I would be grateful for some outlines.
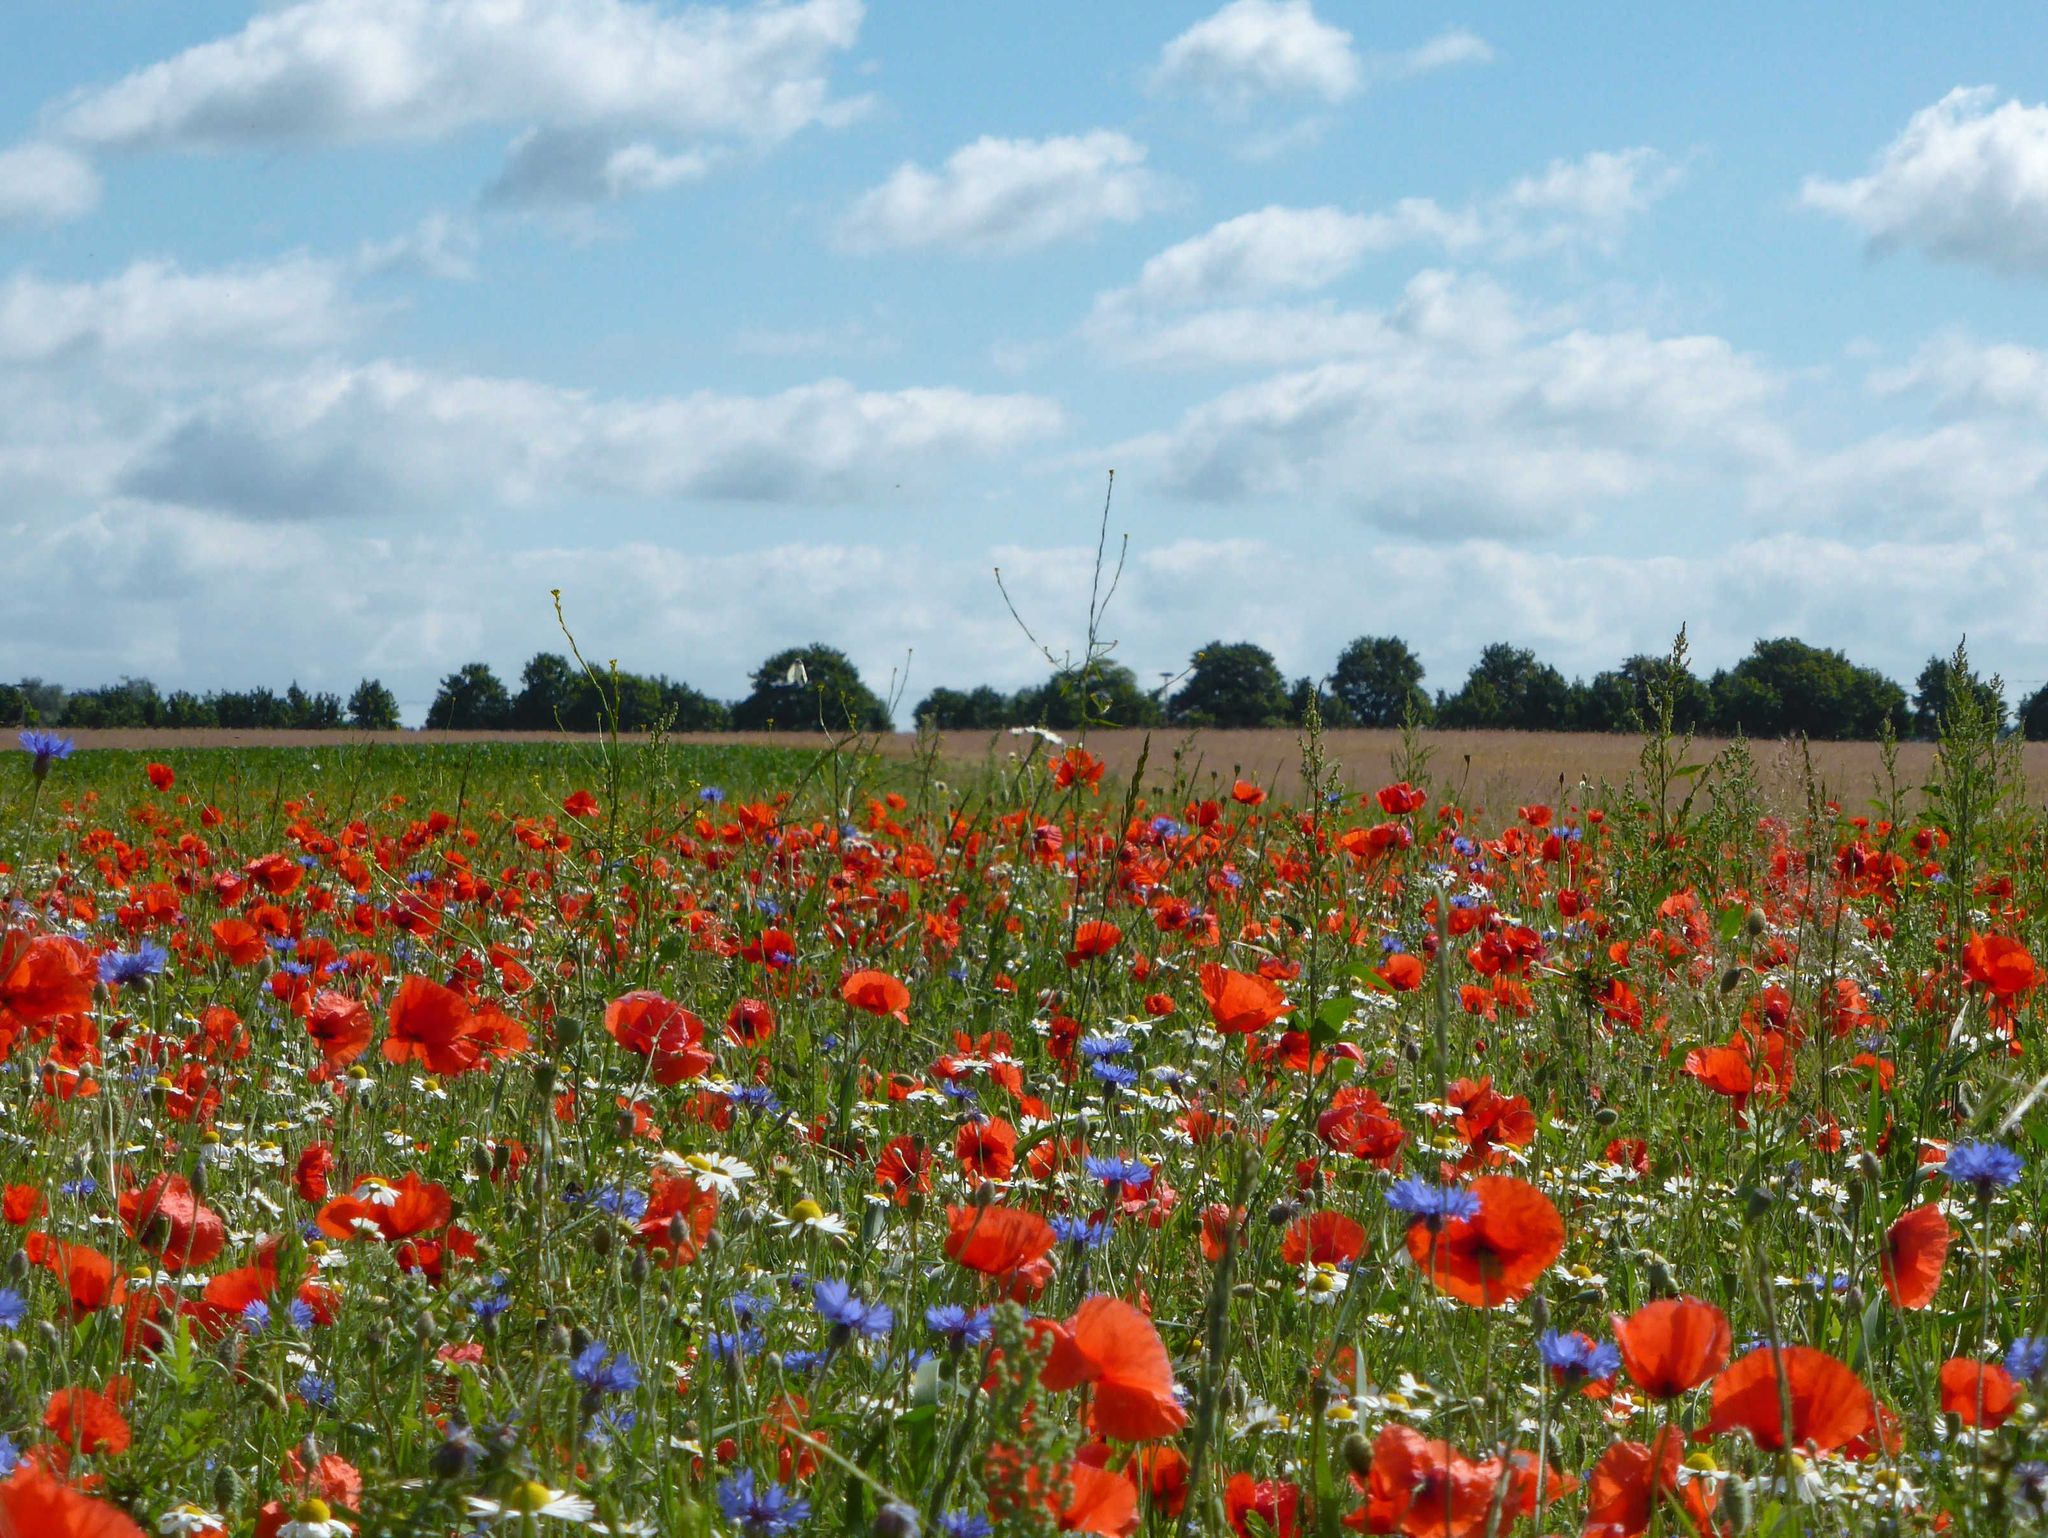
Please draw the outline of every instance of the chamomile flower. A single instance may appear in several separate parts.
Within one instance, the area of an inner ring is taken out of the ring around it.
[[[198,1535],[217,1534],[225,1531],[224,1518],[187,1501],[162,1514],[157,1523],[157,1532],[166,1535]]]
[[[814,1200],[805,1198],[792,1205],[786,1213],[771,1215],[771,1222],[778,1228],[786,1230],[802,1230],[843,1243],[850,1235],[850,1228],[844,1218],[836,1214],[828,1213]]]
[[[278,1529],[278,1538],[348,1538],[353,1532],[351,1525],[335,1515],[326,1501],[310,1497],[299,1502],[293,1509],[291,1518]]]
[[[755,1177],[755,1168],[744,1161],[724,1154],[699,1152],[681,1156],[665,1151],[660,1157],[665,1165],[693,1179],[700,1189],[714,1192],[723,1198],[737,1197],[741,1183]]]
[[[581,1497],[529,1480],[515,1487],[502,1501],[473,1496],[468,1498],[468,1506],[473,1516],[486,1523],[531,1518],[545,1518],[573,1524],[583,1524],[591,1521],[596,1511],[592,1503]]]

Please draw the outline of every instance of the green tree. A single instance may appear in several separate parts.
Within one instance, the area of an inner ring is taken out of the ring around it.
[[[398,703],[392,692],[378,680],[365,678],[359,682],[348,701],[348,721],[350,726],[363,730],[396,730],[401,726]]]
[[[19,685],[5,684],[0,686],[0,726],[11,728],[38,725],[41,717],[35,712],[28,695]]]
[[[1571,687],[1557,669],[1538,660],[1532,650],[1495,642],[1484,649],[1457,694],[1438,698],[1437,715],[1443,724],[1456,727],[1531,730],[1557,730],[1567,726]]]
[[[2017,710],[2017,724],[2028,741],[2048,740],[2048,683],[2023,698]]]
[[[1358,725],[1369,727],[1398,727],[1411,716],[1426,721],[1430,712],[1430,701],[1420,686],[1426,670],[1404,640],[1393,636],[1364,636],[1351,641],[1340,654],[1328,680],[1329,691],[1342,701]]]
[[[1705,684],[1686,667],[1674,668],[1671,658],[1636,654],[1626,659],[1618,668],[1600,671],[1587,685],[1574,685],[1570,721],[1571,729],[1604,732],[1637,732],[1650,722],[1654,714],[1650,689],[1668,679],[1677,685],[1673,726],[1680,733],[1696,731],[1710,723],[1714,704]]]
[[[1326,687],[1319,687],[1317,680],[1304,676],[1295,680],[1289,689],[1289,708],[1291,720],[1298,725],[1306,723],[1310,699],[1314,699],[1321,724],[1327,728],[1350,728],[1360,726],[1360,721],[1344,698]]]
[[[1792,637],[1759,640],[1750,654],[1732,668],[1716,673],[1710,683],[1716,727],[1727,734],[1739,730],[1752,737],[1765,738],[1802,734],[1817,740],[1874,739],[1887,719],[1895,723],[1908,719],[1905,690],[1873,669],[1859,667],[1837,650],[1814,647]]]
[[[25,698],[29,713],[27,724],[54,723],[63,721],[68,695],[62,687],[37,678],[24,678],[15,686]]]
[[[914,718],[920,726],[940,731],[962,731],[997,730],[1014,723],[1012,698],[989,686],[983,685],[966,691],[945,687],[934,688],[916,708]]]
[[[1099,656],[1085,666],[1058,671],[1043,685],[1023,690],[1009,703],[1010,721],[1064,731],[1088,725],[1115,727],[1141,727],[1159,725],[1164,715],[1157,697],[1143,689],[1132,669]]]
[[[155,727],[162,724],[163,702],[154,684],[146,679],[125,677],[117,684],[71,694],[65,701],[63,725],[74,727],[133,728]]]
[[[511,716],[511,697],[504,684],[485,662],[472,662],[443,678],[427,714],[426,724],[429,729],[450,730],[495,730],[508,728]]]
[[[751,677],[751,693],[732,708],[733,724],[740,730],[885,731],[893,729],[886,704],[865,685],[852,661],[840,650],[817,642],[807,646],[785,649],[767,658]]]
[[[1290,725],[1292,709],[1286,682],[1269,651],[1253,643],[1215,641],[1199,649],[1192,658],[1188,677],[1171,701],[1171,718],[1179,724],[1229,728],[1276,727]]]
[[[522,672],[520,690],[512,700],[509,723],[513,729],[541,731],[592,729],[574,724],[581,697],[593,693],[582,669],[560,654],[543,652],[529,659]],[[596,712],[593,696],[591,710]]]
[[[731,710],[726,704],[686,684],[657,675],[655,681],[660,694],[662,711],[669,717],[671,730],[682,732],[713,732],[729,730],[731,726]]]
[[[2008,719],[2000,680],[1983,678],[1966,666],[1959,674],[1952,658],[1930,657],[1917,680],[1914,693],[1912,726],[1918,736],[1932,738],[1940,735],[1940,722],[1950,713],[1959,692],[1966,689],[1973,694],[1982,715],[2002,732]]]

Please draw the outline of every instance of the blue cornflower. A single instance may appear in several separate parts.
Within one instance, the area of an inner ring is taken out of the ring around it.
[[[594,1341],[572,1360],[571,1373],[574,1380],[594,1395],[630,1393],[639,1386],[640,1378],[636,1365],[625,1354],[609,1355],[603,1343]]]
[[[99,1189],[97,1181],[91,1176],[82,1176],[72,1180],[62,1183],[59,1188],[61,1194],[73,1197],[88,1197],[94,1195]]]
[[[1101,1083],[1112,1088],[1128,1088],[1138,1082],[1139,1074],[1136,1069],[1127,1065],[1110,1061],[1097,1060],[1090,1065],[1092,1076]]]
[[[1153,1170],[1141,1161],[1112,1157],[1089,1156],[1084,1161],[1084,1168],[1089,1176],[1106,1184],[1138,1188],[1148,1185],[1153,1177]]]
[[[31,729],[20,732],[18,739],[21,747],[32,756],[31,773],[39,781],[47,777],[51,764],[68,758],[75,749],[72,740],[50,733]]]
[[[743,1327],[758,1324],[774,1313],[777,1305],[775,1299],[769,1296],[742,1291],[734,1294],[727,1299],[727,1307],[737,1322]]]
[[[1562,1332],[1547,1329],[1539,1338],[1539,1353],[1546,1366],[1569,1382],[1603,1381],[1614,1376],[1621,1366],[1620,1353],[1614,1344],[1596,1341],[1582,1332]]]
[[[513,1300],[504,1292],[495,1292],[484,1297],[474,1300],[469,1306],[473,1315],[480,1321],[487,1321],[499,1317],[511,1308]]]
[[[928,1327],[955,1349],[981,1344],[992,1336],[993,1322],[989,1309],[970,1310],[958,1304],[944,1304],[928,1308],[925,1316]]]
[[[15,1329],[28,1317],[29,1307],[24,1296],[12,1288],[0,1289],[0,1328]]]
[[[978,1093],[972,1085],[951,1079],[940,1078],[939,1088],[947,1098],[967,1106],[978,1105]]]
[[[707,785],[701,788],[697,793],[699,801],[715,805],[723,802],[725,798],[725,793],[720,787]]]
[[[1383,935],[1379,941],[1383,954],[1389,955],[1402,953],[1406,951],[1406,943],[1397,935]]]
[[[11,1437],[5,1434],[0,1434],[0,1478],[12,1474],[19,1465],[21,1460],[20,1450]]]
[[[847,1283],[828,1279],[814,1284],[813,1297],[817,1311],[832,1327],[831,1340],[834,1345],[842,1345],[856,1335],[871,1340],[886,1337],[893,1327],[894,1317],[892,1308],[880,1303],[867,1303],[855,1296]]]
[[[298,1379],[296,1390],[300,1398],[313,1407],[323,1409],[332,1408],[337,1400],[337,1388],[331,1381],[311,1372],[306,1372]]]
[[[762,1348],[766,1337],[757,1329],[743,1327],[737,1331],[711,1333],[706,1339],[706,1348],[712,1356],[735,1365]]]
[[[287,1307],[286,1311],[289,1322],[294,1330],[302,1334],[309,1332],[316,1323],[316,1315],[312,1306],[303,1299],[294,1299]]]
[[[636,1411],[630,1407],[618,1407],[604,1412],[595,1418],[586,1434],[587,1440],[602,1445],[631,1430],[636,1423],[637,1417]]]
[[[1391,1208],[1435,1229],[1448,1220],[1475,1218],[1481,1209],[1479,1199],[1469,1191],[1458,1187],[1438,1186],[1420,1178],[1410,1177],[1397,1182],[1388,1192],[1386,1199]]]
[[[773,1091],[765,1085],[736,1085],[727,1095],[727,1099],[735,1104],[756,1112],[780,1113],[781,1103]]]
[[[2040,1377],[2048,1367],[2048,1338],[2023,1336],[2013,1342],[2005,1356],[2005,1369],[2016,1379],[2029,1383]]]
[[[1106,1035],[1090,1035],[1082,1038],[1078,1044],[1078,1049],[1082,1056],[1092,1061],[1127,1054],[1132,1050],[1132,1044],[1128,1037],[1118,1034]]]
[[[101,957],[98,964],[98,973],[101,983],[109,985],[143,983],[161,974],[168,963],[168,951],[144,939],[133,952],[110,952]]]
[[[784,1353],[781,1363],[785,1372],[794,1375],[807,1375],[828,1365],[832,1357],[832,1351],[800,1349]]]
[[[1162,840],[1185,837],[1185,829],[1180,823],[1168,816],[1158,816],[1150,823],[1150,830],[1155,837]]]
[[[255,1299],[246,1304],[239,1313],[244,1327],[250,1335],[261,1335],[271,1323],[271,1311],[267,1303],[259,1299]]]
[[[1999,1144],[1983,1142],[1967,1142],[1953,1145],[1944,1164],[1944,1172],[1951,1181],[1972,1186],[1980,1197],[1988,1197],[1993,1190],[2013,1186],[2020,1178],[2025,1164],[2019,1154]]]
[[[607,1186],[592,1194],[589,1199],[591,1204],[604,1211],[637,1223],[645,1212],[649,1202],[646,1194],[634,1188],[621,1186]]]
[[[811,1509],[808,1499],[790,1494],[781,1484],[759,1482],[751,1469],[740,1471],[719,1483],[717,1497],[721,1513],[726,1522],[745,1534],[764,1535],[782,1534],[809,1519]]]
[[[1109,1237],[1109,1227],[1105,1221],[1095,1218],[1082,1218],[1062,1215],[1052,1218],[1050,1224],[1058,1241],[1083,1249],[1097,1248],[1106,1243]]]
[[[939,1526],[947,1538],[991,1538],[993,1526],[984,1514],[971,1511],[946,1512],[941,1518]]]

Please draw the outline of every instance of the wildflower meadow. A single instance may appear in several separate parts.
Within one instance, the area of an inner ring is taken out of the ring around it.
[[[858,737],[787,749],[677,745],[655,735],[554,745],[98,753],[34,731],[1,767],[0,1532],[18,1538],[520,1534],[1245,1535],[1998,1534],[2039,1528],[2048,1509],[2047,1112],[2041,1051],[2048,838],[2009,743],[1961,699],[1924,783],[1827,784],[1767,797],[1742,740],[1702,756],[1654,710],[1634,774],[1538,805],[1460,805],[1416,730],[1381,777],[1353,784],[1326,762],[1313,715],[1297,741],[1299,794],[1176,775],[1166,749],[1115,775],[1076,737],[1026,730],[986,763],[880,756]]]

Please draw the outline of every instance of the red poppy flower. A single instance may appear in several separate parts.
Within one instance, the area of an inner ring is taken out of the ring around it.
[[[840,998],[849,1006],[878,1017],[891,1016],[907,1024],[907,1011],[910,1001],[910,992],[902,982],[889,974],[874,970],[861,970],[849,975],[841,985]]]
[[[1970,979],[1997,997],[2003,999],[2028,992],[2038,983],[2038,971],[2032,956],[2019,941],[2004,936],[1973,934],[1965,946],[1964,959],[1965,970]]]
[[[363,1003],[337,991],[323,990],[315,994],[306,1012],[305,1023],[308,1033],[321,1049],[324,1067],[330,1070],[346,1065],[362,1055],[375,1035],[371,1013]]]
[[[1340,1212],[1322,1211],[1295,1219],[1289,1226],[1282,1240],[1282,1258],[1291,1268],[1308,1264],[1349,1265],[1363,1254],[1366,1243],[1366,1231],[1358,1222]]]
[[[1068,967],[1074,967],[1107,954],[1121,942],[1123,932],[1114,924],[1101,919],[1082,922],[1076,929],[1072,946],[1066,953],[1065,957]]]
[[[1427,797],[1425,792],[1404,781],[1396,784],[1383,787],[1376,793],[1377,804],[1387,815],[1399,815],[1418,810],[1426,803]]]
[[[987,1207],[949,1207],[945,1253],[959,1264],[993,1277],[1006,1277],[1048,1256],[1056,1241],[1055,1232],[1042,1216],[1024,1209],[995,1205]]]
[[[396,1184],[371,1177],[359,1178],[352,1193],[329,1201],[315,1219],[322,1233],[343,1240],[360,1237],[368,1224],[386,1242],[400,1241],[436,1231],[449,1223],[453,1214],[451,1194],[439,1184],[422,1182],[416,1172],[409,1172]]]
[[[1683,1520],[1692,1532],[1710,1535],[1716,1494],[1710,1481],[1692,1481],[1681,1488],[1677,1479],[1682,1460],[1681,1435],[1668,1427],[1660,1432],[1653,1446],[1625,1440],[1608,1446],[1593,1470],[1587,1486],[1587,1519],[1582,1538],[1638,1538],[1647,1532],[1660,1507],[1666,1514],[1664,1530],[1675,1535],[1684,1530],[1673,1524]]]
[[[13,1226],[25,1226],[36,1219],[47,1207],[42,1193],[36,1186],[25,1184],[8,1184],[4,1190],[4,1200],[0,1200],[0,1215],[4,1215],[5,1221]]]
[[[24,1249],[29,1261],[50,1271],[65,1284],[74,1316],[97,1310],[115,1298],[112,1260],[89,1246],[54,1240],[42,1233],[31,1233],[25,1241]]]
[[[389,1033],[381,1049],[389,1062],[423,1061],[428,1071],[437,1075],[458,1075],[477,1065],[483,1049],[474,1039],[474,1024],[468,1004],[459,992],[423,977],[407,976],[402,982],[390,1008]]]
[[[1414,955],[1404,952],[1391,955],[1374,973],[1393,990],[1399,992],[1413,991],[1421,986],[1424,979],[1423,963]]]
[[[118,1398],[125,1392],[126,1384],[117,1379],[111,1396],[84,1387],[58,1390],[49,1399],[43,1418],[44,1427],[77,1451],[88,1455],[100,1453],[117,1454],[126,1450],[131,1444],[131,1429],[118,1407]]]
[[[264,959],[268,953],[261,931],[245,920],[237,918],[218,920],[209,927],[216,947],[232,966],[251,966]]]
[[[691,1263],[699,1255],[712,1230],[720,1206],[717,1191],[701,1186],[693,1178],[656,1174],[651,1184],[649,1202],[637,1225],[640,1243],[652,1251],[666,1253],[666,1264],[671,1268]]]
[[[1367,1480],[1368,1501],[1363,1514],[1365,1531],[1380,1534],[1403,1534],[1415,1538],[1473,1538],[1484,1531],[1492,1514],[1498,1466],[1476,1464],[1456,1451],[1448,1441],[1431,1441],[1407,1426],[1390,1424],[1382,1428],[1376,1440]]]
[[[1650,1303],[1625,1319],[1615,1315],[1612,1321],[1618,1349],[1630,1378],[1652,1398],[1667,1399],[1686,1392],[1709,1380],[1727,1364],[1733,1342],[1727,1318],[1718,1307],[1689,1296]]]
[[[184,1175],[160,1175],[139,1190],[123,1193],[117,1204],[123,1227],[141,1247],[158,1256],[166,1269],[175,1272],[212,1262],[225,1247],[226,1229],[220,1217],[201,1202]]]
[[[1317,1118],[1317,1136],[1331,1149],[1387,1167],[1405,1143],[1405,1130],[1390,1113],[1375,1090],[1354,1086],[1344,1086],[1332,1098],[1328,1109]]]
[[[1096,1535],[1100,1538],[1129,1538],[1138,1531],[1139,1522],[1137,1491],[1129,1480],[1078,1461],[1067,1470],[1067,1499],[1058,1516],[1060,1531]],[[1046,1500],[1049,1507],[1055,1504],[1050,1492]]]
[[[1480,1211],[1474,1218],[1449,1220],[1434,1232],[1425,1222],[1411,1226],[1407,1238],[1408,1253],[1438,1289],[1474,1306],[1489,1307],[1528,1296],[1543,1273],[1561,1255],[1566,1231],[1559,1211],[1539,1189],[1513,1176],[1483,1176],[1472,1182],[1469,1191],[1480,1200]]]
[[[143,1530],[117,1508],[101,1500],[83,1494],[54,1477],[38,1460],[24,1460],[13,1474],[0,1483],[0,1531],[36,1538],[143,1538]]]
[[[1094,1295],[1084,1301],[1069,1322],[1052,1327],[1054,1346],[1040,1379],[1046,1388],[1058,1392],[1084,1383],[1093,1385],[1092,1422],[1097,1434],[1121,1441],[1147,1441],[1174,1435],[1186,1424],[1187,1414],[1174,1397],[1174,1378],[1169,1356],[1149,1317],[1130,1304],[1109,1295]]]
[[[604,1018],[605,1029],[622,1047],[648,1060],[655,1081],[667,1087],[702,1076],[716,1059],[701,1046],[705,1028],[698,1016],[657,992],[641,990],[628,993],[608,1004]]]
[[[1939,1374],[1941,1408],[1944,1412],[1956,1415],[1964,1426],[1996,1429],[2017,1410],[2021,1397],[2020,1386],[2001,1365],[1956,1357],[1944,1363]]]
[[[150,762],[146,767],[146,775],[151,785],[159,791],[168,791],[175,783],[176,775],[170,767],[160,762]]]
[[[1016,1132],[1014,1127],[1000,1118],[990,1117],[983,1121],[964,1123],[955,1136],[955,1154],[965,1175],[998,1181],[1007,1178],[1015,1167]]]
[[[562,801],[562,809],[567,815],[581,819],[590,819],[599,815],[600,805],[592,793],[586,789],[578,789]]]
[[[1271,981],[1260,976],[1239,972],[1214,963],[1206,963],[1199,970],[1200,987],[1216,1029],[1226,1034],[1249,1034],[1264,1029],[1292,1011],[1282,991]]]
[[[1801,1344],[1776,1348],[1763,1346],[1734,1362],[1714,1380],[1708,1431],[1717,1434],[1743,1429],[1767,1452],[1811,1446],[1823,1452],[1841,1448],[1873,1425],[1873,1395],[1852,1370],[1830,1354]],[[1781,1398],[1792,1408],[1789,1436],[1783,1420]]]
[[[1953,1231],[1937,1203],[1927,1203],[1904,1214],[1888,1228],[1880,1268],[1883,1282],[1895,1305],[1903,1309],[1922,1310],[1932,1303],[1941,1280]]]
[[[1262,1538],[1297,1538],[1300,1487],[1290,1480],[1254,1480],[1249,1473],[1240,1472],[1232,1476],[1225,1489],[1226,1515],[1232,1530],[1240,1538],[1251,1538],[1253,1531],[1247,1519],[1256,1515],[1262,1525],[1256,1530]]]
[[[79,1014],[91,1005],[96,972],[84,946],[66,937],[43,934],[31,938],[19,932],[10,932],[0,939],[0,1007],[22,1022],[32,1025]]]
[[[742,998],[734,1004],[725,1021],[726,1038],[737,1045],[752,1047],[762,1045],[774,1035],[777,1022],[771,1006],[762,1000],[750,998]]]

